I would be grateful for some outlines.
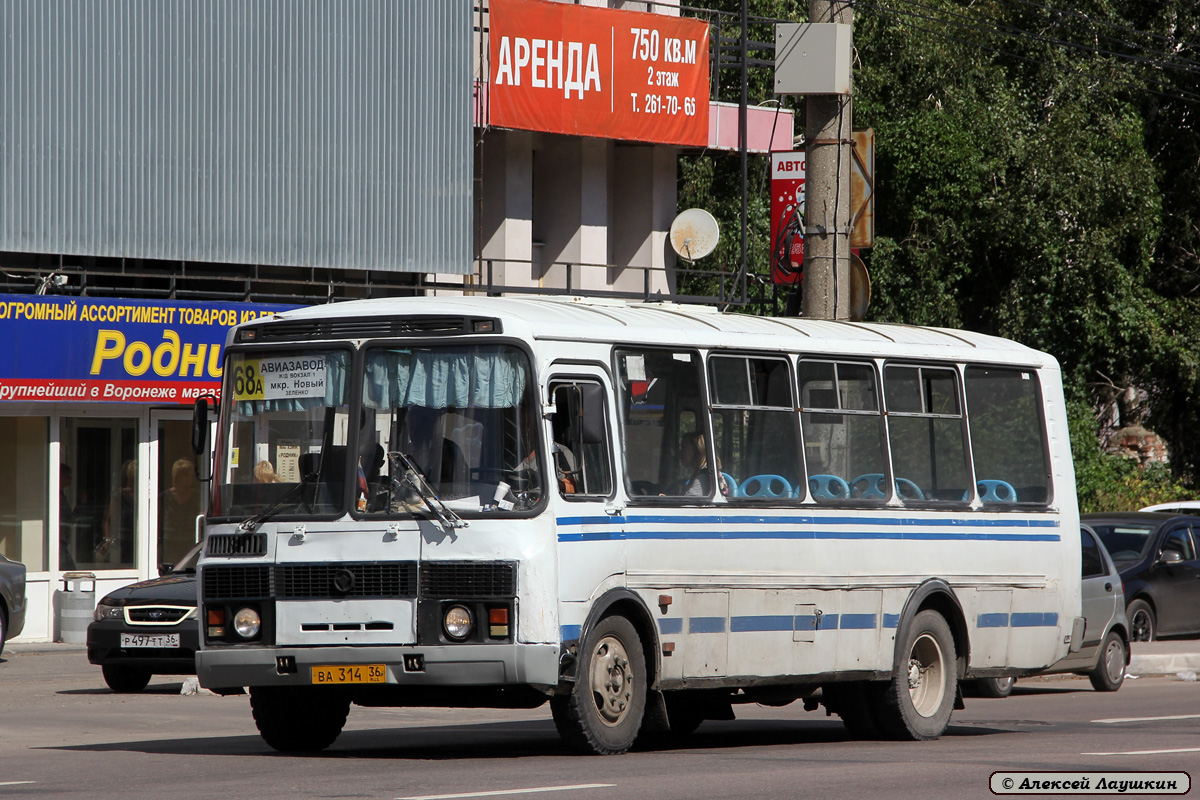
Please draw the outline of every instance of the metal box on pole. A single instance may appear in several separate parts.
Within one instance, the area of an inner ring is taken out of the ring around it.
[[[829,94],[846,95],[851,93],[851,56],[852,26],[848,24],[830,23],[810,23],[806,24],[776,24],[775,94],[825,95]]]

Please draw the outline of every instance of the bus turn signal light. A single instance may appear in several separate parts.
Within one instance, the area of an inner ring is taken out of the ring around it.
[[[207,612],[207,633],[209,638],[223,638],[225,635],[225,609],[209,609]]]
[[[509,634],[509,613],[508,608],[504,607],[489,608],[488,616],[489,618],[489,634],[491,638],[508,638]]]

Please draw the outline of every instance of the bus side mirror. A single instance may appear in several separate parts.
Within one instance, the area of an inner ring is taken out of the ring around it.
[[[200,397],[195,401],[193,417],[191,446],[195,457],[195,470],[196,478],[201,481],[208,481],[212,478],[211,469],[207,470],[209,474],[205,475],[201,464],[209,464],[209,436],[208,403],[211,396],[205,395]]]
[[[198,456],[205,452],[208,435],[208,408],[207,397],[201,397],[195,400],[192,430],[192,449],[194,454]]]

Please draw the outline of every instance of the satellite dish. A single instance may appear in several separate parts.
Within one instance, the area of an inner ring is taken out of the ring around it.
[[[715,218],[705,210],[698,207],[682,211],[671,224],[669,234],[672,247],[676,254],[690,262],[708,256],[715,248],[719,239],[719,226]]]

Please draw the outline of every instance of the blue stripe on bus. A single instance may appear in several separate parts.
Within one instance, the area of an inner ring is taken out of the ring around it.
[[[719,525],[740,524],[791,524],[854,525],[946,527],[1001,527],[1024,528],[1056,528],[1061,525],[1056,519],[965,519],[960,517],[927,519],[903,517],[888,517],[866,518],[860,516],[842,517],[721,515],[612,515],[556,518],[556,523],[560,526],[594,525],[655,524],[715,524]]]
[[[848,614],[796,615],[753,615],[733,616],[728,619],[728,631],[732,633],[849,630],[875,630],[880,619],[876,614]],[[1056,627],[1060,616],[1054,612],[1023,612],[1010,615],[1003,613],[988,613],[977,615],[977,628]],[[688,632],[693,634],[726,633],[726,619],[722,617],[691,617],[686,619]],[[680,617],[668,617],[657,619],[660,635],[675,635],[683,633],[685,619]],[[581,633],[581,625],[565,625],[561,627],[563,641],[577,640]],[[882,614],[882,629],[894,629],[898,627],[900,614]]]
[[[791,631],[795,629],[795,618],[791,615],[758,615],[754,616],[735,616],[730,619],[730,632],[779,631]]]
[[[839,626],[839,614],[824,614],[820,615],[796,615],[795,629],[804,631],[813,630],[836,630]]]
[[[726,619],[723,617],[692,617],[687,620],[689,624],[688,629],[688,633],[723,633],[726,629]]]
[[[620,530],[587,532],[560,532],[557,540],[561,542],[706,540],[896,540],[923,541],[1033,541],[1056,542],[1061,540],[1060,534],[1038,533],[952,532],[898,531],[819,531],[785,530]]]

